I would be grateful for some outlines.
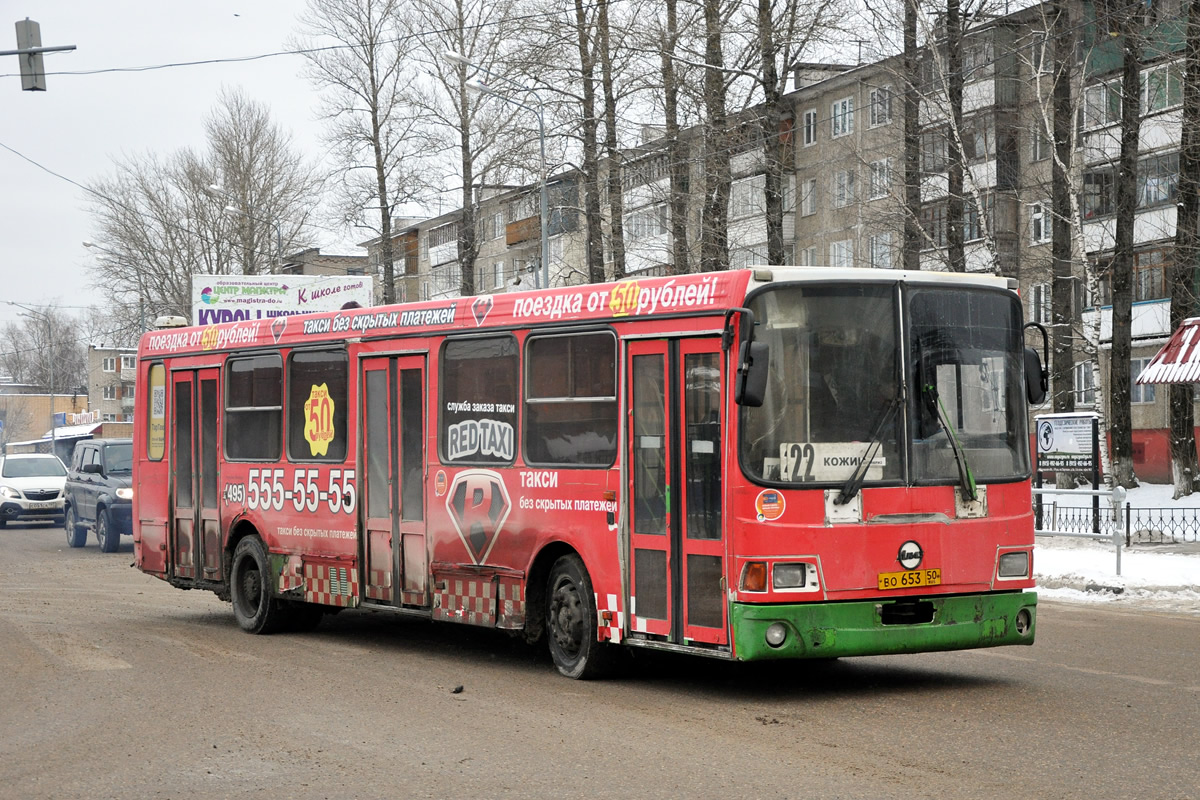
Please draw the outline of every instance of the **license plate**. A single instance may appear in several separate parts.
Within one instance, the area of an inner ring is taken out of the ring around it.
[[[878,590],[892,590],[940,585],[941,581],[940,568],[931,568],[878,574]]]
[[[55,508],[55,503],[49,502],[32,502],[27,505],[30,510],[49,510]]]

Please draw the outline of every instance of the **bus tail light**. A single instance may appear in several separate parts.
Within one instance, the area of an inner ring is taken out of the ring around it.
[[[1005,553],[999,556],[998,576],[1002,578],[1012,578],[1027,577],[1029,573],[1029,553],[1023,551]]]
[[[741,591],[754,592],[766,592],[767,588],[766,584],[767,568],[766,562],[760,561],[753,561],[745,564],[743,568],[740,584]]]

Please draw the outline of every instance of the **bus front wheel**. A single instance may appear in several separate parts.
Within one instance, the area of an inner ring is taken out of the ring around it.
[[[285,610],[272,592],[265,546],[257,536],[247,536],[238,542],[233,554],[230,584],[231,599],[236,619],[240,627],[247,632],[255,634],[267,634],[278,630],[284,622]]]
[[[612,645],[597,641],[597,618],[593,591],[589,577],[582,561],[576,554],[559,557],[550,571],[546,599],[546,620],[549,649],[556,668],[564,676],[575,679],[591,679],[601,677],[608,671],[612,656]]]

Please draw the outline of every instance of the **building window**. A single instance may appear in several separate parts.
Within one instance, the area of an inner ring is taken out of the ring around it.
[[[814,108],[803,113],[803,142],[804,146],[808,146],[812,145],[816,142],[817,130],[817,112]]]
[[[1178,192],[1179,170],[1179,153],[1169,153],[1141,159],[1138,164],[1138,207],[1146,207],[1174,201]]]
[[[497,212],[492,215],[492,239],[498,239],[505,236],[506,229],[503,212]]]
[[[132,369],[136,367],[136,355],[121,355],[121,370]]]
[[[855,173],[851,170],[844,170],[835,172],[833,183],[833,207],[842,208],[848,206],[854,201],[855,187]]]
[[[946,205],[942,202],[936,202],[922,207],[920,214],[920,221],[925,237],[922,249],[946,247],[947,237]]]
[[[1048,205],[1043,202],[1031,204],[1030,211],[1031,244],[1041,244],[1051,241],[1051,225]]]
[[[1083,195],[1081,203],[1084,220],[1103,216],[1114,212],[1114,180],[1112,168],[1107,168],[1099,170],[1085,172],[1083,178]]]
[[[116,365],[117,361],[116,357],[104,357],[102,360],[102,371],[111,373],[116,371]]]
[[[1053,69],[1050,46],[1050,39],[1045,31],[1035,31],[1032,35],[1030,62],[1034,75],[1041,73],[1050,73]]]
[[[892,179],[892,173],[891,158],[870,163],[869,183],[870,199],[876,199],[888,196]]]
[[[963,135],[962,139],[964,159],[969,162],[986,160],[995,156],[995,141],[994,120],[992,116],[986,114],[966,120],[963,125]]]
[[[994,195],[988,194],[978,198],[967,197],[964,203],[963,242],[967,242],[982,239],[994,229]]]
[[[991,68],[993,63],[991,43],[987,41],[966,42],[962,49],[962,65],[964,80],[967,81],[984,78],[991,74]]]
[[[853,240],[843,240],[832,242],[829,247],[829,266],[837,268],[848,268],[853,266]]]
[[[1182,90],[1179,64],[1163,64],[1141,72],[1140,105],[1142,115],[1158,112],[1167,108],[1180,105],[1182,101]]]
[[[617,341],[611,332],[531,338],[526,345],[524,450],[527,463],[569,466],[609,466],[616,460],[618,409],[616,386]]]
[[[797,266],[817,266],[817,248],[813,246],[797,249]]]
[[[1152,359],[1148,358],[1133,358],[1131,362],[1130,382],[1130,404],[1149,404],[1155,402],[1155,385],[1151,384],[1141,385],[1136,383],[1136,378]]]
[[[730,218],[738,218],[761,214],[764,208],[765,175],[755,175],[745,178],[734,180],[730,188],[729,213]]]
[[[625,232],[632,239],[661,236],[668,231],[668,208],[666,204],[661,204],[640,209],[628,215],[625,222]]]
[[[1046,121],[1040,119],[1035,122],[1031,132],[1032,143],[1031,152],[1031,158],[1034,162],[1046,160],[1053,155],[1053,137],[1048,131]]]
[[[1051,320],[1051,285],[1047,283],[1038,283],[1031,286],[1029,315],[1030,321],[1042,324],[1049,324]]]
[[[1077,406],[1094,406],[1096,401],[1092,361],[1084,361],[1074,365],[1073,369],[1075,402]]]
[[[937,173],[946,169],[947,161],[946,128],[936,128],[921,134],[921,168],[924,173]]]
[[[1085,129],[1100,127],[1120,121],[1121,115],[1121,81],[1111,81],[1088,87],[1084,91],[1083,114],[1083,125]]]
[[[801,216],[809,216],[815,214],[817,210],[817,179],[807,179],[802,185],[801,200]]]
[[[493,263],[492,268],[492,287],[498,289],[504,287],[506,278],[505,261],[498,261]]]
[[[876,127],[890,123],[892,118],[892,88],[890,85],[872,89],[869,94],[870,106],[870,127]]]
[[[869,238],[869,250],[868,255],[871,268],[892,269],[892,233],[873,234]]]
[[[837,138],[854,132],[854,97],[845,97],[831,104],[831,136]]]
[[[107,385],[102,388],[102,398],[105,400],[116,400],[117,398],[116,385]]]

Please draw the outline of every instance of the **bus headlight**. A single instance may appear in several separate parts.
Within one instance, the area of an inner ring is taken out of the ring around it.
[[[998,575],[1003,578],[1026,577],[1029,573],[1029,553],[1024,551],[1001,554],[999,559],[998,570]]]
[[[124,500],[132,500],[135,491],[131,488],[118,488],[115,493],[118,498]]]
[[[777,563],[773,566],[772,575],[772,584],[774,589],[796,589],[805,587],[808,568],[805,563]]]
[[[787,628],[782,622],[776,622],[767,627],[765,634],[765,639],[768,645],[774,648],[782,646],[787,637]]]

